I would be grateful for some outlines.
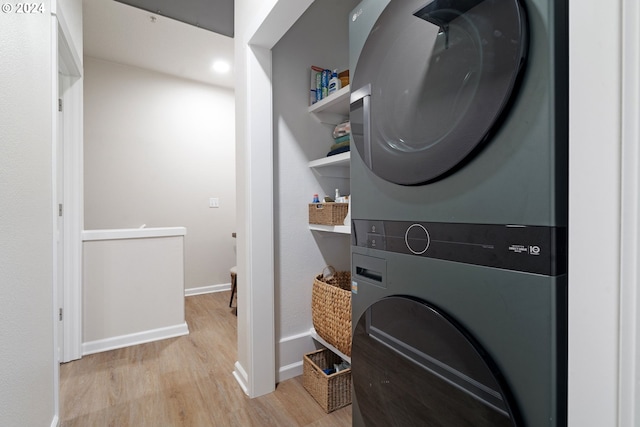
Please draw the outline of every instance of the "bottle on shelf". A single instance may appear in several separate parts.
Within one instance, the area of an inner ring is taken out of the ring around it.
[[[329,81],[328,90],[328,94],[331,94],[341,89],[341,80],[338,78],[337,69],[334,69],[332,73],[331,79]]]

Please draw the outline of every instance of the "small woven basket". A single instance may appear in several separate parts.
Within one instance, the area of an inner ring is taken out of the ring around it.
[[[312,321],[317,334],[341,352],[350,357],[352,340],[351,279],[351,273],[347,271],[338,272],[331,266],[325,268],[321,274],[315,277],[312,292]],[[325,270],[330,269],[330,274],[325,277]]]
[[[303,386],[327,413],[351,404],[351,388],[352,380],[350,368],[328,375],[322,371],[328,368],[333,368],[333,364],[338,364],[342,362],[341,358],[327,349],[322,349],[311,353],[305,354],[303,360]]]
[[[348,212],[349,204],[347,203],[315,203],[309,204],[309,224],[328,225],[343,225]]]

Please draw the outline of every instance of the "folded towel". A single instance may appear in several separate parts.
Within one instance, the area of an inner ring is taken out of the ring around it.
[[[342,153],[351,151],[350,150],[350,146],[347,146],[332,150],[327,154],[327,157]]]
[[[346,121],[341,123],[335,126],[333,133],[333,138],[338,138],[343,136],[349,134],[351,129],[349,120]]]
[[[349,141],[350,139],[350,134],[347,134],[337,138],[334,138],[334,144],[340,143],[345,141]]]
[[[340,148],[351,145],[349,140],[346,140],[346,141],[338,143],[332,145],[330,149],[332,151],[339,148]]]

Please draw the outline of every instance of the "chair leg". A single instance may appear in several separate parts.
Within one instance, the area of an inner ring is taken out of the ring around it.
[[[232,285],[230,301],[229,302],[229,307],[232,307],[233,297],[234,299],[234,294],[236,293],[237,281],[237,277],[235,274],[231,276]]]

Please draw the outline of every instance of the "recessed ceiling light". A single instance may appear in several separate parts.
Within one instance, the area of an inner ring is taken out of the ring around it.
[[[222,60],[216,60],[213,64],[212,69],[213,67],[213,70],[219,73],[225,73],[229,72],[230,68],[230,64],[226,61]]]

